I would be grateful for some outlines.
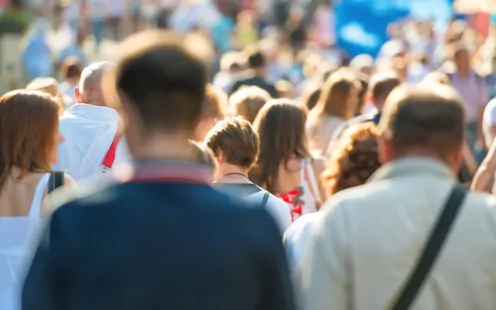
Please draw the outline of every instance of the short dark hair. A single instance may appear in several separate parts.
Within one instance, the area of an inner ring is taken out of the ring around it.
[[[433,86],[403,86],[394,90],[387,99],[380,125],[383,138],[389,141],[397,152],[402,152],[410,148],[428,148],[436,153],[443,159],[462,145],[464,137],[464,128],[465,113],[461,99],[454,89],[448,86],[440,85]]]
[[[171,131],[180,130],[194,131],[201,117],[207,79],[207,68],[200,55],[187,37],[161,30],[151,30],[136,34],[125,40],[121,47],[124,52],[123,57],[118,63],[115,75],[116,89],[127,96],[135,107],[147,129],[158,129]]]
[[[395,72],[392,71],[388,72],[384,72],[378,73],[372,76],[369,87],[372,97],[375,102],[384,102],[392,91],[401,84],[401,79]]]
[[[248,67],[252,69],[260,68],[265,66],[266,62],[265,55],[257,48],[252,48],[247,51],[247,59]]]
[[[72,57],[63,61],[63,62],[60,69],[60,76],[65,79],[73,78],[78,79],[80,78],[84,68],[83,69],[83,64],[76,58]]]
[[[259,141],[258,136],[249,122],[240,117],[231,117],[219,122],[207,135],[205,142],[208,147],[217,155],[220,150],[223,156],[223,159],[229,164],[247,169],[250,169],[256,162],[259,150]]]

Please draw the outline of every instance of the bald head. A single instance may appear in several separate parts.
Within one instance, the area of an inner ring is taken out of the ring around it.
[[[105,106],[104,97],[102,93],[102,80],[107,72],[115,67],[115,65],[109,62],[101,62],[97,63],[94,63],[84,69],[81,76],[78,89],[76,91],[76,96],[79,103],[84,103],[94,105]]]

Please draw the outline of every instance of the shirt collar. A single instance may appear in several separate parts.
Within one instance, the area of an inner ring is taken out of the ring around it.
[[[371,182],[381,180],[392,179],[405,176],[420,175],[429,175],[444,179],[454,179],[455,177],[450,169],[440,161],[426,157],[410,157],[396,160],[379,168],[371,177],[368,182]]]
[[[169,161],[160,161],[136,162],[132,165],[125,167],[121,167],[120,171],[116,175],[118,180],[122,182],[140,183],[147,182],[161,182],[188,183],[210,185],[213,183],[213,173],[212,168],[206,165],[185,161],[177,161],[171,160]]]
[[[103,106],[99,106],[81,103],[79,103],[72,106],[65,111],[62,117],[73,117],[77,116],[92,119],[90,120],[109,121],[116,121],[120,120],[118,112],[113,109]]]

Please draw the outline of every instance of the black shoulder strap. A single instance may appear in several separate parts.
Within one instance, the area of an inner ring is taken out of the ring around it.
[[[51,173],[49,180],[48,189],[48,193],[50,193],[64,185],[64,172],[59,171],[55,171]]]
[[[411,273],[401,292],[391,308],[391,310],[408,310],[421,288],[424,282],[437,258],[461,206],[468,191],[469,190],[460,185],[456,185],[452,190],[448,199],[434,227],[414,270]]]
[[[261,204],[261,207],[264,208],[265,208],[267,203],[270,196],[269,192],[265,191]]]

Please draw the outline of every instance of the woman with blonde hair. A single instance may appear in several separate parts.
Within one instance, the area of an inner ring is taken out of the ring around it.
[[[325,151],[331,140],[334,130],[347,120],[353,117],[358,105],[358,94],[360,86],[353,75],[340,71],[331,75],[324,84],[319,100],[314,108],[310,111],[306,125],[306,131],[309,138],[313,150],[321,154]]]
[[[9,92],[0,98],[0,289],[0,310],[19,310],[18,297],[22,282],[22,267],[26,263],[31,243],[36,236],[37,229],[41,226],[42,201],[50,192],[64,184],[70,184],[74,181],[62,173],[52,172],[51,165],[57,162],[57,146],[64,140],[59,131],[59,104],[52,96],[38,91],[21,90]]]

